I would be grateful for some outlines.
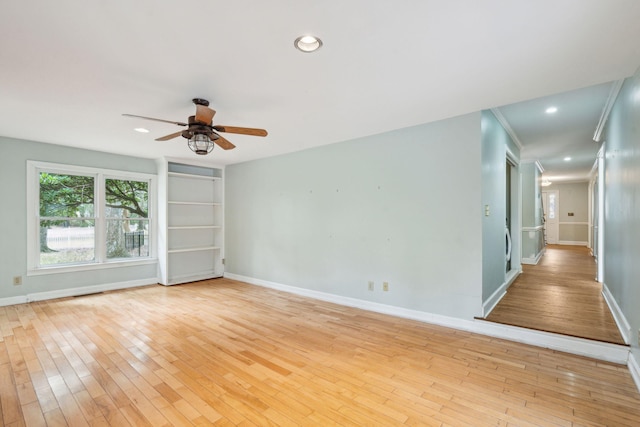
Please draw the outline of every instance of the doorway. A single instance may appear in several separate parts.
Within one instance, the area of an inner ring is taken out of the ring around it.
[[[544,221],[544,226],[545,242],[548,244],[557,244],[559,239],[558,207],[559,203],[559,194],[558,190],[542,191],[542,198]]]

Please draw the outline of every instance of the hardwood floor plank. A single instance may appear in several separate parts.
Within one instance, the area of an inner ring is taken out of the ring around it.
[[[489,321],[618,344],[625,344],[602,293],[602,285],[595,281],[596,267],[594,259],[590,256],[588,248],[579,246],[547,245],[545,253],[537,265],[523,265],[523,272],[509,288],[506,294],[486,318]]]
[[[254,426],[277,425],[415,425],[441,426],[516,425],[600,425],[607,420],[621,426],[640,424],[640,396],[626,367],[479,335],[322,302],[224,279],[171,287],[151,286],[78,298],[68,298],[0,308],[0,387],[0,425],[15,425],[166,426],[213,425]],[[572,289],[571,298],[582,300]],[[550,276],[559,275],[554,265]]]

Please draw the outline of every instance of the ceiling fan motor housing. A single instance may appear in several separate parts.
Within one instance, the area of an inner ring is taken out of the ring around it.
[[[196,98],[192,99],[192,102],[197,105],[202,105],[208,107],[210,103],[209,102],[208,100],[200,98]]]

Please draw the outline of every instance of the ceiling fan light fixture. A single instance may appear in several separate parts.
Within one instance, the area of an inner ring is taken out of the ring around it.
[[[304,35],[296,38],[294,42],[294,46],[299,50],[306,53],[310,53],[315,51],[319,49],[323,44],[321,40],[317,37],[309,35]]]
[[[191,150],[195,153],[199,155],[205,155],[211,152],[214,148],[214,144],[207,134],[199,133],[195,133],[188,141],[188,145]]]

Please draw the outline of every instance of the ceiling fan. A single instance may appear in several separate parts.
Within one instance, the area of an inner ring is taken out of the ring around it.
[[[196,105],[196,115],[188,117],[188,123],[160,119],[130,114],[123,114],[123,116],[174,124],[188,128],[156,139],[156,141],[166,141],[181,136],[187,139],[189,148],[197,154],[201,155],[205,155],[211,152],[216,144],[225,150],[233,149],[236,146],[217,132],[241,134],[256,136],[267,136],[267,131],[262,129],[216,125],[212,125],[212,120],[216,111],[208,107],[209,101],[199,98],[195,98],[191,101]]]

